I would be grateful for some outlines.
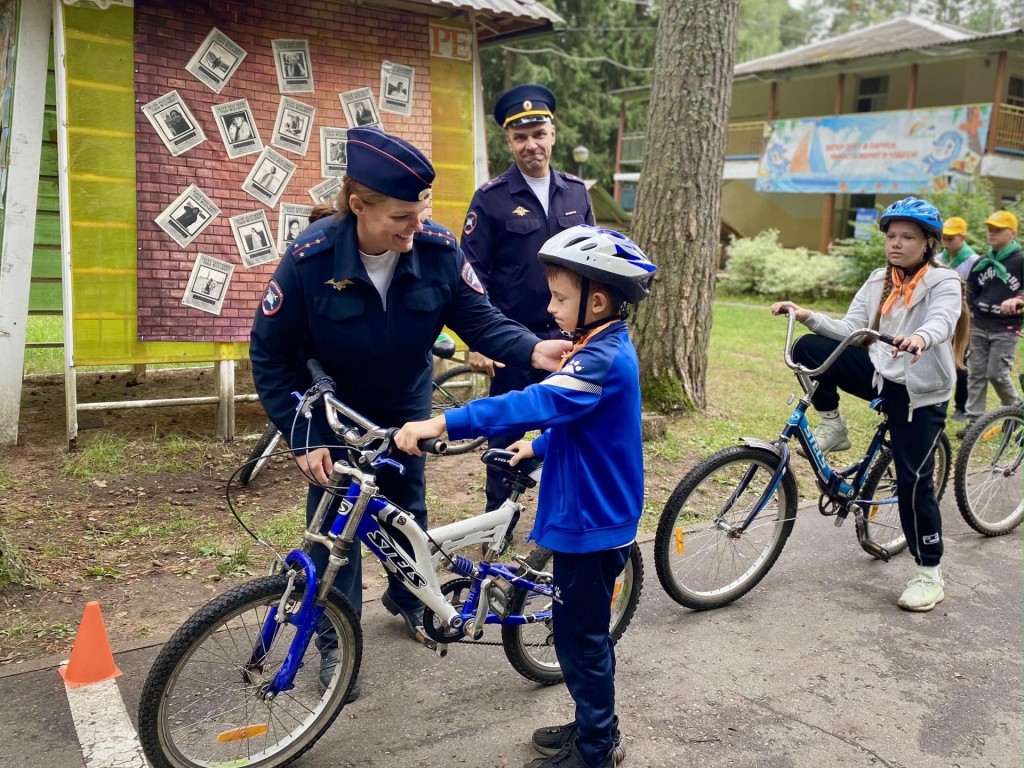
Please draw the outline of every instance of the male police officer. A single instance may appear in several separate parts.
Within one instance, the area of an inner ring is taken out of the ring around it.
[[[521,323],[541,338],[560,338],[560,330],[546,309],[550,298],[544,269],[537,257],[541,245],[552,236],[575,225],[594,223],[590,201],[582,180],[551,168],[550,162],[557,131],[554,124],[555,96],[548,88],[534,83],[514,87],[499,97],[493,112],[496,122],[505,129],[506,140],[515,162],[506,172],[482,185],[475,193],[464,226],[461,247],[486,289],[491,303],[507,316]],[[471,363],[492,373],[491,396],[520,389],[545,377],[545,372],[510,364],[504,367],[474,353]],[[487,510],[496,509],[508,495],[500,470],[487,469]],[[523,434],[507,434],[490,438],[490,447],[504,448],[521,438]]]

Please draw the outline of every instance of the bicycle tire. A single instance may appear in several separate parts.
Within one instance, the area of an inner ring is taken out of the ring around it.
[[[250,667],[253,645],[269,607],[278,605],[288,586],[285,574],[260,578],[235,587],[206,604],[187,620],[164,646],[150,670],[141,695],[138,717],[139,737],[146,756],[153,768],[196,768],[214,765],[285,766],[310,749],[337,717],[358,674],[362,650],[362,631],[350,602],[334,588],[329,594],[324,619],[337,631],[339,658],[329,685],[321,686],[319,675],[319,651],[311,641],[291,689],[266,702],[256,694],[259,685],[269,681],[276,672],[295,634],[294,625],[282,624],[259,669]],[[302,597],[302,578],[297,579],[292,606]]]
[[[265,465],[283,437],[283,436],[272,422],[267,424],[263,432],[250,452],[246,461],[239,473],[238,480],[241,486],[247,486],[259,473]]]
[[[563,682],[564,676],[555,653],[552,621],[548,619],[542,622],[502,626],[502,642],[507,658],[515,670],[525,678],[544,685],[553,685]],[[634,542],[628,561],[617,579],[612,598],[610,632],[612,641],[617,642],[629,626],[635,612],[642,590],[644,567],[639,545]],[[509,613],[525,615],[550,610],[551,597],[519,587],[513,589],[509,601]],[[545,572],[550,570],[552,551],[539,546],[527,557],[526,564],[535,570]]]
[[[1008,534],[1020,525],[1024,514],[1024,487],[1021,480],[1021,465],[1024,458],[1024,414],[1019,406],[1004,406],[981,416],[965,433],[957,457],[954,480],[957,505],[963,518],[972,529],[986,536],[993,537]]]
[[[448,368],[433,378],[432,405],[432,413],[436,414],[451,409],[461,407],[471,400],[489,395],[490,380],[486,373],[474,370],[466,364]],[[485,436],[466,440],[452,441],[445,438],[448,445],[445,455],[459,455],[476,449],[486,441]]]
[[[864,538],[876,544],[891,557],[907,549],[907,541],[902,529],[897,504],[864,506]],[[890,498],[896,496],[896,484],[891,451],[886,448],[881,451],[864,482],[859,498],[864,499]],[[952,447],[947,435],[941,431],[935,451],[933,478],[936,500],[940,501],[948,484],[952,463]]]
[[[723,607],[743,596],[761,581],[777,560],[793,528],[797,509],[797,486],[791,470],[786,471],[768,504],[744,532],[738,529],[762,494],[781,460],[779,455],[768,449],[749,446],[734,446],[720,451],[701,462],[681,480],[666,503],[659,520],[654,549],[656,569],[660,583],[672,599],[684,606],[699,611]],[[742,492],[740,486],[751,468],[753,472]],[[724,506],[731,498],[734,502],[727,511]]]

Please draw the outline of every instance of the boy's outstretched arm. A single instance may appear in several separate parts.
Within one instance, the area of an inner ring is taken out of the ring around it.
[[[395,434],[394,443],[399,449],[408,454],[420,457],[424,453],[417,447],[420,440],[439,437],[446,430],[445,415],[441,414],[428,420],[407,423]]]

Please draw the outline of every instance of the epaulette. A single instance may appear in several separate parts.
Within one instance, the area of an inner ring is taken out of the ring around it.
[[[484,192],[496,187],[508,181],[507,172],[505,172],[496,177],[485,182],[479,189],[479,191]]]
[[[560,174],[563,179],[567,181],[574,182],[585,185],[585,181],[581,178],[577,176],[567,172],[561,171],[555,171]]]
[[[424,222],[423,231],[415,233],[414,238],[419,242],[442,246],[454,251],[458,249],[457,241],[453,233],[444,227],[432,221],[428,221]]]
[[[325,229],[320,229],[312,232],[305,233],[291,245],[291,253],[294,259],[300,261],[321,253],[331,252],[332,244],[329,231]]]

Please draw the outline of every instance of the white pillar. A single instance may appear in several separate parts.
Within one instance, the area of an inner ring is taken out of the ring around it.
[[[216,436],[226,442],[233,441],[235,434],[235,396],[234,360],[220,360],[215,363],[215,386],[217,391],[218,403],[216,410]]]
[[[43,129],[51,15],[51,3],[32,0],[21,0],[17,23],[17,45],[10,132],[10,151],[2,243],[0,247],[0,445],[12,445],[17,442],[22,386],[32,260]]]

